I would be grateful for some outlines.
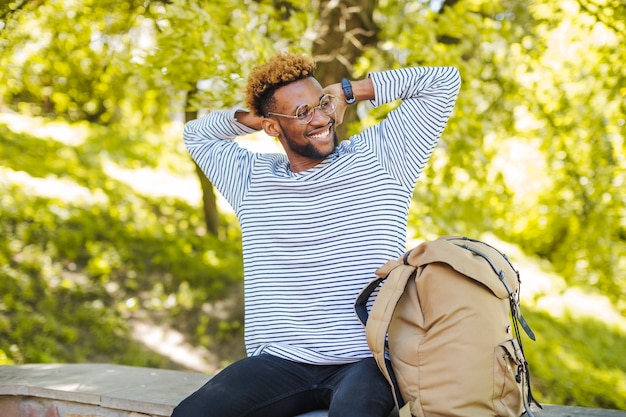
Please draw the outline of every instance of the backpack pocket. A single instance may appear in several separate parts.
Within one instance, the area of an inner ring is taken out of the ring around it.
[[[521,415],[524,409],[522,387],[521,380],[524,363],[522,358],[517,357],[515,348],[516,342],[512,338],[496,346],[494,358],[494,381],[493,404],[497,416],[502,417],[516,417]]]

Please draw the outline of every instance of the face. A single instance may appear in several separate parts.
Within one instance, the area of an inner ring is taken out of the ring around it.
[[[267,132],[278,137],[284,147],[290,162],[290,169],[294,172],[300,172],[311,168],[318,164],[334,151],[337,143],[334,114],[328,115],[316,108],[310,122],[304,125],[300,124],[295,119],[273,115],[268,116],[268,125],[275,131],[271,132],[266,128]],[[307,104],[313,107],[319,105],[321,98],[325,93],[318,81],[310,77],[289,84],[278,89],[274,95],[276,103],[273,112],[289,115],[294,115],[299,105]]]

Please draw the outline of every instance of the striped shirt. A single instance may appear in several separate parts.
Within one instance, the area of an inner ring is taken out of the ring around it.
[[[417,67],[368,74],[375,89],[374,106],[402,99],[401,104],[379,123],[340,143],[334,152],[318,165],[306,171],[295,173],[290,171],[289,162],[284,154],[250,152],[231,139],[253,132],[235,119],[235,110],[214,112],[185,126],[184,139],[189,152],[215,186],[233,207],[241,226],[244,262],[245,340],[248,355],[267,353],[291,360],[313,364],[340,364],[354,362],[371,355],[362,326],[354,314],[354,301],[359,292],[374,277],[374,271],[388,260],[396,258],[405,251],[408,211],[415,184],[437,143],[450,115],[460,87],[459,71],[452,67]]]

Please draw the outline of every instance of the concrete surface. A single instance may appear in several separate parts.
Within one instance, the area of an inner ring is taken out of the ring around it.
[[[210,379],[210,375],[199,373],[105,364],[29,364],[0,366],[0,417],[141,417],[145,416],[162,417],[169,417],[174,407],[185,397],[199,388]],[[536,417],[626,417],[626,411],[594,409],[567,406],[545,405],[544,410],[534,409]],[[318,411],[305,414],[299,417],[327,417],[326,411]]]

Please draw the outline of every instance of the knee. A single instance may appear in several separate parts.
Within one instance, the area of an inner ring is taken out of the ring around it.
[[[195,405],[193,401],[187,398],[182,401],[174,408],[172,412],[171,417],[198,417],[204,415]]]
[[[180,403],[174,408],[172,412],[171,417],[184,417],[187,415],[184,410],[184,407],[182,403]]]

